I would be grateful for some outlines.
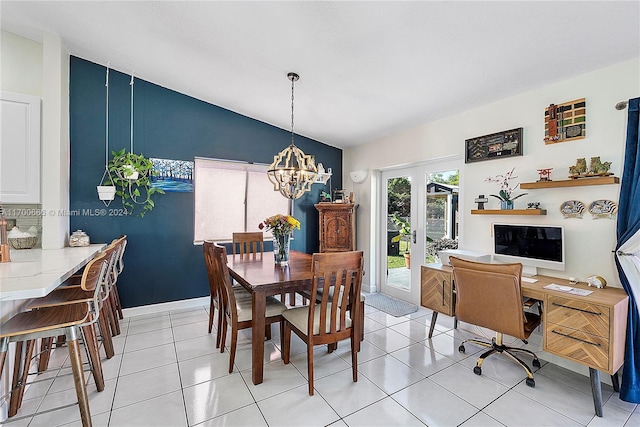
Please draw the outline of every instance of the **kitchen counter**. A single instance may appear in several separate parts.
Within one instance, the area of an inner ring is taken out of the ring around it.
[[[5,263],[0,263],[0,301],[11,301],[27,299],[45,296],[85,265],[107,245],[105,244],[92,244],[85,247],[67,247],[60,249],[36,249],[10,250],[11,262]]]

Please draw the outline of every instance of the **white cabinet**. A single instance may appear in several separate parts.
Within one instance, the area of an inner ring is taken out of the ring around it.
[[[0,199],[3,203],[41,203],[40,197],[41,115],[41,99],[35,96],[2,92],[0,96]]]

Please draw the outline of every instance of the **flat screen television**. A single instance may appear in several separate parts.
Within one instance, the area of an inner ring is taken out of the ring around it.
[[[540,225],[506,224],[493,223],[493,230],[494,249],[493,257],[496,262],[519,262],[523,264],[525,274],[530,275],[536,274],[536,267],[563,271],[565,267],[565,249],[564,228],[560,226]]]

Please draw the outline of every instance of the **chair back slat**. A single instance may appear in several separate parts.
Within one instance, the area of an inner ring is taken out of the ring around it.
[[[353,327],[354,323],[359,321],[360,299],[363,265],[362,250],[353,252],[329,253],[318,253],[313,255],[312,261],[313,277],[311,295],[318,295],[318,300],[311,298],[309,308],[308,333],[313,335],[314,321],[319,327],[319,336],[332,334],[343,333]],[[346,317],[349,311],[351,317]]]
[[[203,241],[203,253],[206,267],[210,290],[210,294],[212,297],[217,299],[218,295],[217,284],[216,272],[214,263],[215,263],[214,247],[214,243],[210,241]]]
[[[98,308],[102,301],[102,294],[104,291],[105,284],[108,280],[108,269],[109,261],[107,257],[111,257],[113,252],[108,252],[104,251],[86,264],[82,275],[81,284],[81,288],[86,291],[93,291],[93,296],[92,309],[97,317]]]
[[[264,252],[264,238],[262,232],[236,232],[232,234],[232,252],[234,255],[238,254],[242,256],[251,254],[255,255]]]
[[[224,308],[224,312],[230,319],[234,319],[238,317],[235,295],[232,286],[230,276],[227,265],[227,253],[225,247],[217,244],[213,244],[214,260],[214,268],[218,294],[220,298],[221,303]]]

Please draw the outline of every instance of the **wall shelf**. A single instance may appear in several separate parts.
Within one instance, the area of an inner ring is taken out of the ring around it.
[[[614,176],[603,177],[581,178],[564,180],[554,181],[543,181],[524,183],[519,184],[521,189],[530,189],[551,188],[568,187],[587,186],[598,185],[619,184],[619,178]]]
[[[544,209],[513,209],[509,210],[505,209],[493,210],[488,210],[485,209],[481,210],[471,210],[471,214],[490,215],[546,215],[547,211]]]

